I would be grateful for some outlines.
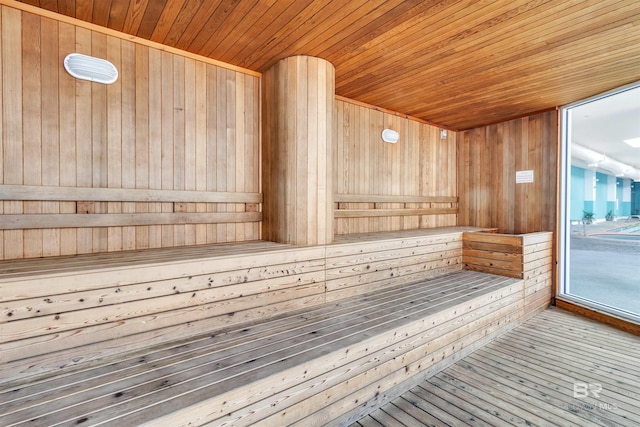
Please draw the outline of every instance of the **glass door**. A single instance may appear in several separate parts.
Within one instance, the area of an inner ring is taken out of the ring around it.
[[[640,84],[636,84],[565,107],[562,111],[562,159],[561,192],[562,208],[560,298],[639,323],[640,319]]]

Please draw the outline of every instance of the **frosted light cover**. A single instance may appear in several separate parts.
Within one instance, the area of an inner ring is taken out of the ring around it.
[[[76,53],[73,53],[66,56],[64,60],[64,67],[70,75],[76,78],[104,84],[112,84],[118,79],[118,71],[112,63],[106,60]]]
[[[390,129],[384,129],[382,132],[382,140],[385,142],[392,143],[396,143],[399,139],[399,134],[397,131]]]

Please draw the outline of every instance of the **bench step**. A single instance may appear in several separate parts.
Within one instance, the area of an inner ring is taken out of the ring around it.
[[[257,423],[280,425],[301,422],[309,415],[325,423],[363,403],[348,397],[355,392],[370,397],[384,391],[378,384],[396,372],[388,388],[458,350],[456,343],[473,333],[478,337],[503,327],[511,313],[520,316],[523,280],[469,271],[461,271],[430,280],[389,288],[292,313],[266,321],[249,324],[159,347],[141,356],[47,379],[24,386],[0,391],[0,425],[28,424],[32,426],[111,424],[121,426],[149,423],[164,425],[199,425],[212,422],[216,425],[251,425]]]

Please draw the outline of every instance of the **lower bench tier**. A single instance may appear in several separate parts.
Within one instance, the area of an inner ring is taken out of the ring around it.
[[[344,425],[401,393],[519,323],[524,315],[525,280],[469,271],[459,271],[425,281],[389,287],[264,320],[161,346],[132,358],[5,389],[0,395],[0,425],[52,426],[57,425],[201,425],[207,423],[214,425]]]

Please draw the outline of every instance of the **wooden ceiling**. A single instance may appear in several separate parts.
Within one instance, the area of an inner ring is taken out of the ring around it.
[[[29,4],[249,69],[262,72],[282,58],[298,54],[312,55],[327,59],[336,66],[336,94],[403,113],[459,130],[497,122],[566,104],[640,79],[640,2],[625,0],[452,1],[378,0],[22,0]]]

